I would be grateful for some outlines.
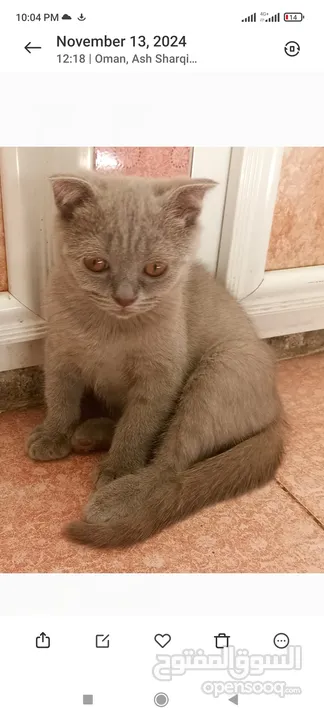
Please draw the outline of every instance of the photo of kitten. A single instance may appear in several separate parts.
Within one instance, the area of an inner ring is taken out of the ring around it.
[[[52,177],[52,184],[57,210],[56,239],[60,252],[59,263],[53,268],[49,293],[49,319],[45,366],[46,419],[28,438],[28,454],[33,460],[46,461],[65,457],[73,449],[108,449],[98,467],[96,487],[85,510],[84,520],[70,523],[65,530],[70,539],[101,546],[117,546],[135,543],[211,504],[258,488],[272,479],[283,455],[283,418],[274,378],[274,363],[271,350],[257,335],[241,306],[195,260],[202,200],[214,182],[202,179],[153,180],[128,177],[103,177],[94,173],[84,177]],[[91,419],[80,425],[81,395],[89,390],[120,417],[113,429],[111,419]]]
[[[323,234],[324,148],[231,147],[8,147],[0,149],[0,390],[1,526],[0,571],[6,573],[324,573],[324,495],[322,490],[324,394]]]

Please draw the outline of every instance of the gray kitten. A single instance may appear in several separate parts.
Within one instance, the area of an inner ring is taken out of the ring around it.
[[[81,177],[53,177],[52,184],[58,213],[56,231],[60,259],[52,272],[49,293],[49,330],[46,344],[45,387],[47,414],[44,423],[33,431],[28,441],[29,457],[41,461],[64,457],[72,450],[108,449],[98,467],[96,489],[85,510],[84,520],[71,523],[65,530],[69,538],[100,546],[117,546],[135,543],[207,506],[265,485],[274,475],[282,459],[284,422],[274,379],[274,362],[269,347],[259,339],[242,308],[194,259],[199,236],[199,217],[205,193],[214,185],[213,181],[182,178],[171,181],[116,177],[91,173]],[[103,404],[105,417],[81,422],[81,400],[89,388]]]

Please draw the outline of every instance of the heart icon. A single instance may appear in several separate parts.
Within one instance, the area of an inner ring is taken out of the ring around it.
[[[156,634],[154,638],[155,642],[162,648],[166,647],[166,646],[171,640],[171,636],[170,634],[166,634],[162,635],[163,634]]]

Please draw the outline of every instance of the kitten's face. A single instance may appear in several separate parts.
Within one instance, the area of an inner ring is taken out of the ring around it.
[[[149,181],[136,178],[115,178],[92,174],[85,178],[56,177],[52,179],[55,200],[60,214],[59,223],[62,241],[61,252],[67,269],[73,276],[75,281],[96,305],[112,315],[121,319],[129,319],[139,314],[153,309],[185,275],[195,252],[197,223],[205,192],[215,184],[211,181],[204,181],[185,179],[174,181]]]

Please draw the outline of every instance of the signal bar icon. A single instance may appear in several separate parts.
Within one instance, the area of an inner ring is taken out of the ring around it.
[[[280,13],[277,13],[271,17],[266,19],[266,22],[279,22],[280,20]]]
[[[242,20],[241,22],[256,22],[256,13],[254,13],[250,15],[243,19]]]

